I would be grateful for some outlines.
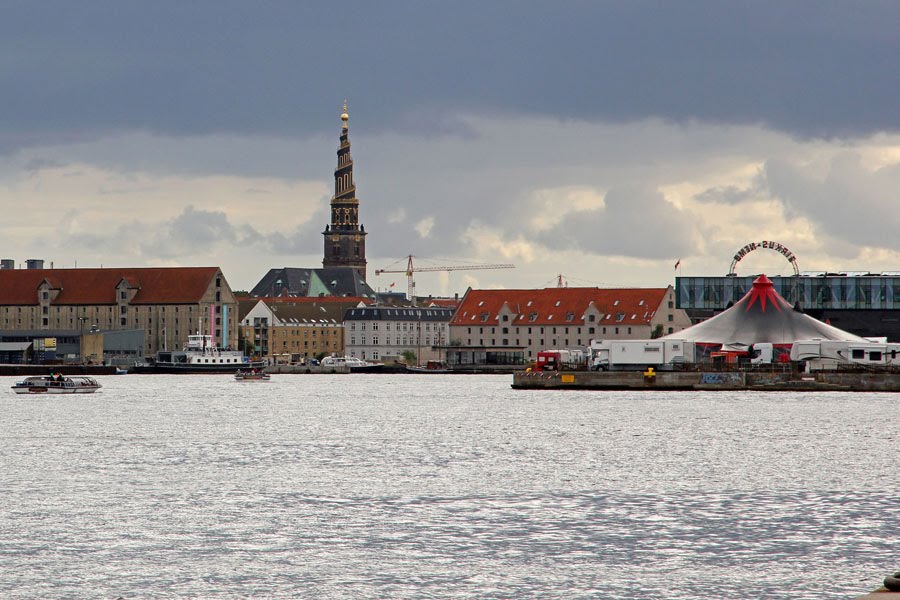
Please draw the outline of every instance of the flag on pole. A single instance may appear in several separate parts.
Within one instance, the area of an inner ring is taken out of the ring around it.
[[[389,286],[390,287],[394,287],[395,283],[393,282],[391,282]]]
[[[680,265],[681,262],[680,259],[675,263],[674,268],[676,271]]]

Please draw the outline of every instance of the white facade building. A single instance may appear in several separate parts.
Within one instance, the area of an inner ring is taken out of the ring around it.
[[[366,307],[347,310],[344,316],[344,347],[346,355],[369,361],[399,361],[405,353],[415,354],[417,364],[424,364],[431,360],[443,360],[442,349],[449,343],[449,323],[454,311],[448,308],[421,308]]]

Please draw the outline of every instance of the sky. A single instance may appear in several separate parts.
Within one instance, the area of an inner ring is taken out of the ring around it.
[[[664,287],[678,276],[724,276],[738,250],[750,242],[777,241],[793,251],[801,271],[900,271],[900,2],[752,1],[518,1],[172,2],[20,1],[5,1],[0,32],[0,258],[41,258],[57,267],[220,266],[233,289],[250,289],[272,267],[321,267],[343,102],[347,100],[357,196],[367,236],[368,280],[375,289],[407,289],[403,273],[374,275],[375,269],[404,270],[408,254],[420,268],[511,263],[517,268],[420,272],[415,278],[418,294],[450,295],[474,288],[574,286]],[[738,262],[737,274],[790,275],[792,266],[778,253],[759,249]]]

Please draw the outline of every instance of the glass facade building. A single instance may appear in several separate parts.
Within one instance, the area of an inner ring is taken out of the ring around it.
[[[775,289],[780,295],[793,304],[798,304],[804,311],[829,310],[900,310],[900,273],[885,274],[833,274],[786,276],[771,276]],[[677,308],[688,310],[708,310],[719,311],[740,300],[751,288],[756,276],[677,277],[675,288]]]

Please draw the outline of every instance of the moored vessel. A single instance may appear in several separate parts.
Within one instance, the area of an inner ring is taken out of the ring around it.
[[[219,349],[211,335],[196,334],[188,336],[188,340],[183,349],[179,351],[158,351],[154,361],[148,365],[139,365],[129,370],[136,373],[185,374],[233,374],[240,370],[261,369],[265,364],[261,361],[252,361],[239,350]]]

